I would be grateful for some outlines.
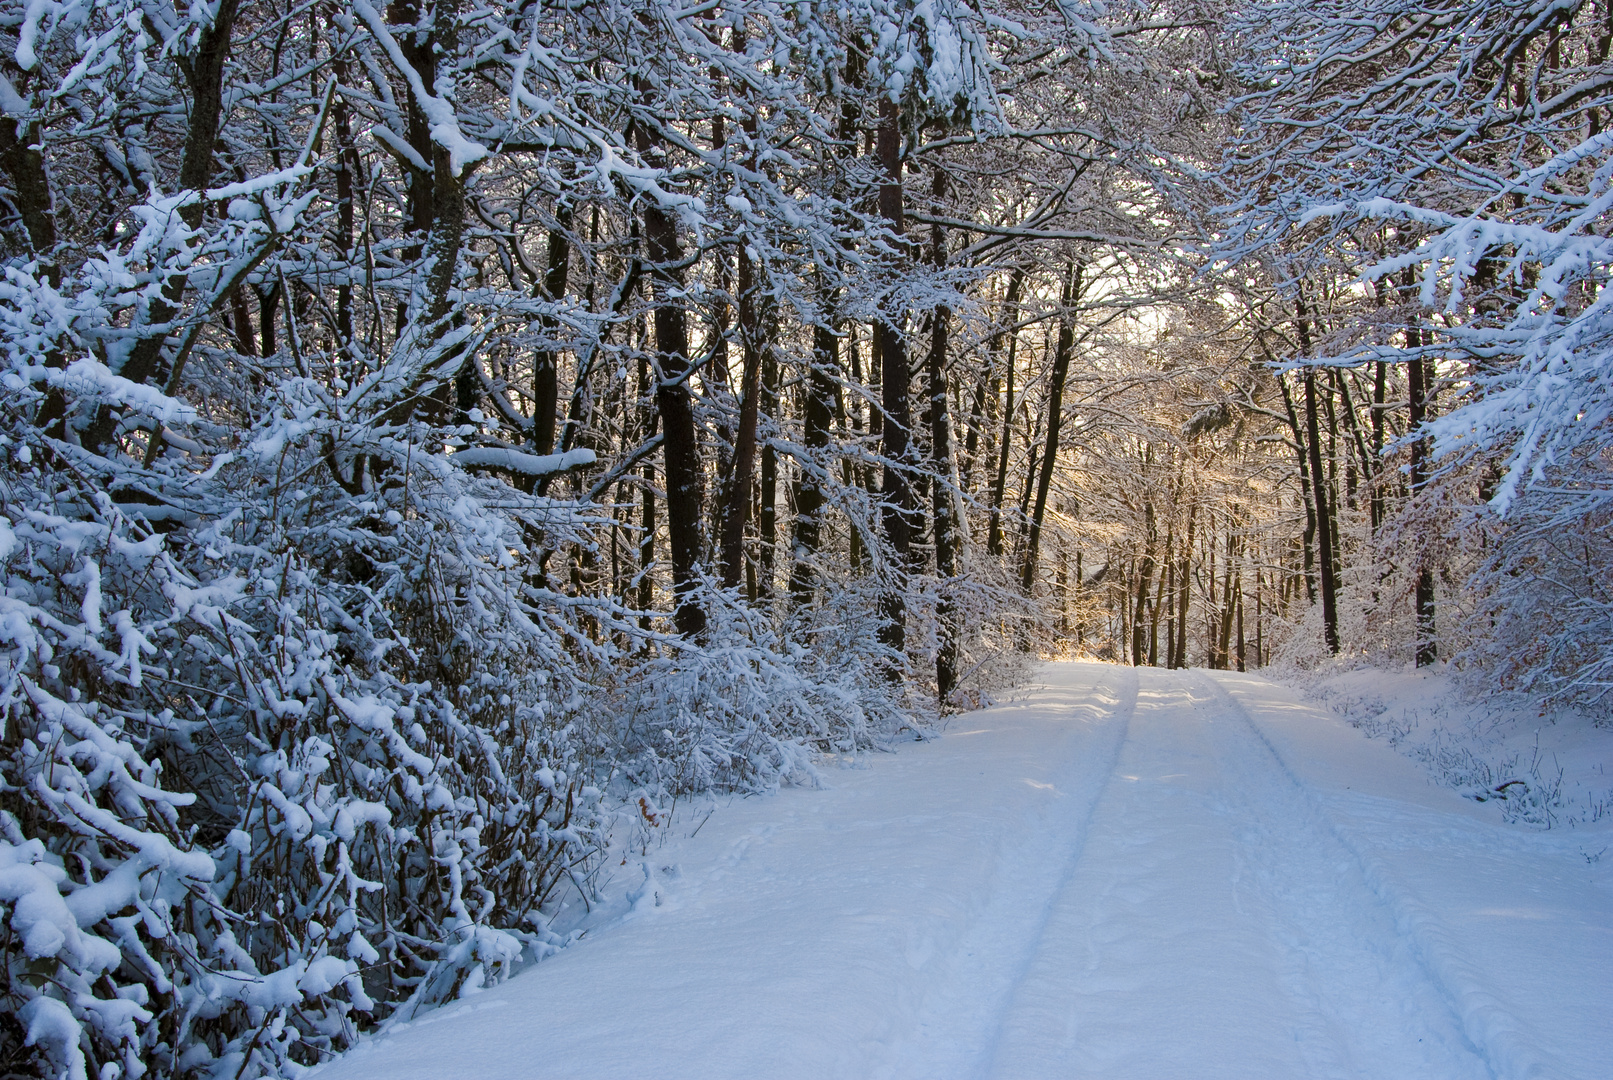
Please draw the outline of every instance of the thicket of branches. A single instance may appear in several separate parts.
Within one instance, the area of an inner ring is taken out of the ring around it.
[[[162,4],[151,0],[0,2],[0,498],[4,596],[0,747],[0,1063],[14,1073],[276,1077],[340,1051],[364,1030],[466,992],[563,943],[551,925],[561,902],[590,902],[605,850],[644,836],[687,793],[813,782],[815,754],[861,752],[980,700],[1034,654],[1071,649],[1136,664],[1242,666],[1344,653],[1421,662],[1458,653],[1486,677],[1594,705],[1608,688],[1607,409],[1608,9],[1597,3],[1195,6],[907,2],[548,5],[449,0]]]

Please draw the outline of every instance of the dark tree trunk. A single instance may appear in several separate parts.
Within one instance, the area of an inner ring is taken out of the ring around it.
[[[1306,367],[1304,375],[1307,438],[1313,498],[1318,520],[1316,535],[1319,560],[1319,581],[1323,613],[1325,641],[1330,652],[1337,656],[1341,646],[1338,629],[1333,539],[1328,498],[1321,462],[1317,397],[1314,368]]]
[[[956,686],[960,629],[956,624],[952,588],[960,570],[961,524],[953,510],[957,504],[953,487],[951,422],[945,366],[951,310],[941,305],[931,315],[931,340],[927,363],[929,404],[932,500],[935,547],[940,588],[937,614],[940,636],[936,663],[938,699],[944,710]],[[948,257],[945,232],[939,225],[932,228],[932,264],[944,269]],[[933,193],[938,199],[945,194],[945,173],[936,170]]]
[[[653,566],[655,558],[655,534],[657,530],[655,488],[655,471],[653,462],[646,460],[642,469],[640,537],[639,550],[639,574],[637,603],[642,614],[639,621],[641,629],[650,630],[651,617],[649,613],[654,608],[654,587]],[[651,400],[651,372],[648,356],[641,354],[639,369],[639,396],[641,403]],[[644,427],[646,439],[653,434],[656,424],[656,413],[646,405],[644,409]]]
[[[759,448],[760,460],[760,503],[758,513],[758,550],[756,562],[758,585],[752,597],[771,598],[774,594],[777,576],[778,524],[778,476],[779,454],[770,441],[763,441]],[[763,350],[759,418],[764,417],[771,423],[780,416],[780,369],[776,354],[772,348],[772,313],[764,311],[762,319],[767,337]]]
[[[851,385],[857,387],[864,385],[857,331],[854,323],[849,330],[847,341],[849,357]],[[861,531],[856,522],[852,522],[849,529],[848,552],[851,568],[856,572],[863,566],[864,544]],[[848,401],[849,424],[854,442],[859,446],[863,445],[862,401],[860,396],[852,395]],[[847,485],[867,486],[862,481],[862,467],[853,460],[847,460],[844,466]]]
[[[1415,597],[1416,623],[1415,662],[1418,667],[1431,666],[1437,658],[1433,570],[1424,554],[1419,553]],[[1416,354],[1424,342],[1422,330],[1411,320],[1406,331],[1407,346],[1414,354],[1407,363],[1409,416],[1410,429],[1414,434],[1425,421],[1427,412],[1428,381],[1424,358]],[[1427,439],[1419,436],[1411,443],[1409,481],[1413,497],[1424,488],[1427,482]]]
[[[1171,599],[1168,584],[1171,573],[1174,537],[1168,527],[1161,563],[1162,569],[1158,576],[1156,591],[1150,603],[1150,618],[1148,664],[1155,667],[1159,666],[1158,634],[1163,610],[1171,607]]]
[[[337,197],[337,248],[344,263],[350,260],[355,237],[355,185],[359,183],[360,158],[353,140],[350,110],[346,97],[338,95],[332,105],[332,119],[337,147],[336,191]],[[348,365],[353,361],[354,310],[352,283],[344,277],[337,287],[337,309],[336,314],[338,343]],[[233,291],[232,302],[235,308],[236,336],[243,355],[254,355],[250,324],[245,323],[246,309],[239,288]],[[334,66],[338,81],[345,83],[349,75],[346,61],[338,61]],[[333,20],[329,25],[334,33],[335,25]]]
[[[191,94],[189,118],[178,178],[180,189],[204,190],[211,184],[215,163],[215,147],[222,120],[223,82],[239,0],[220,0],[211,24],[200,33],[194,52],[176,58]],[[179,312],[187,280],[183,273],[167,278],[159,296],[151,299],[142,321],[148,326],[165,328],[150,331],[136,341],[117,373],[137,383],[149,382],[160,374],[162,352],[168,333],[166,328]],[[110,408],[102,407],[84,441],[97,450],[111,440],[115,427]],[[181,219],[191,230],[201,227],[205,210],[205,202],[197,198],[179,210]]]
[[[909,398],[909,373],[903,327],[905,314],[891,306],[876,325],[883,394],[883,453],[887,460],[882,477],[882,524],[892,555],[891,579],[882,596],[880,643],[899,653],[905,649],[906,620],[905,593],[915,516],[908,472],[911,417]],[[878,196],[880,212],[888,227],[899,237],[903,231],[903,195],[901,177],[899,110],[888,98],[882,102],[876,141],[877,157],[885,175]]]
[[[1062,302],[1064,310],[1060,318],[1057,342],[1048,395],[1046,443],[1042,458],[1034,508],[1030,520],[1021,578],[1022,589],[1029,595],[1036,575],[1040,537],[1052,475],[1056,463],[1061,419],[1062,397],[1073,346],[1073,329],[1068,308],[1080,294],[1083,268],[1077,263],[1071,269],[1064,288]]]
[[[1373,475],[1371,506],[1371,522],[1374,535],[1383,523],[1385,516],[1385,503],[1381,471],[1382,457],[1385,440],[1385,420],[1388,364],[1379,360],[1374,366],[1373,402],[1371,416]]]
[[[698,585],[698,565],[702,549],[701,522],[704,500],[703,479],[695,421],[688,382],[690,367],[687,325],[681,299],[684,274],[681,264],[683,257],[674,216],[653,202],[644,207],[644,231],[653,291],[657,386],[655,396],[662,431],[668,527],[677,630],[687,638],[699,634],[706,626],[706,615],[695,596]],[[646,125],[635,124],[638,152],[650,159],[658,149]]]
[[[831,318],[836,298],[826,291],[822,321],[814,329],[814,346],[805,405],[805,446],[813,456],[802,464],[795,497],[796,515],[793,543],[794,551],[790,586],[793,602],[801,606],[811,605],[816,577],[814,567],[820,545],[825,501],[822,480],[817,470],[826,466],[816,453],[827,447],[834,410],[834,395],[839,376],[838,341]]]
[[[742,249],[738,257],[739,320],[742,354],[740,414],[731,469],[723,490],[719,550],[721,577],[726,588],[738,587],[745,566],[744,537],[753,500],[753,478],[755,470],[762,356],[760,328],[758,324],[757,282],[752,261]]]
[[[1005,335],[1004,330],[998,330],[989,340],[986,362],[977,382],[966,437],[962,485],[965,491],[971,491],[976,457],[980,449],[981,429],[985,416],[988,393],[995,399],[997,374],[997,359],[1000,353]],[[1010,278],[1004,298],[1004,307],[1007,319],[1012,322],[1025,276],[1024,268],[1016,268]]]
[[[550,340],[546,340],[535,354],[533,373],[533,452],[540,455],[552,453],[555,443],[558,403],[558,347]],[[557,225],[548,232],[547,266],[542,285],[542,296],[553,302],[560,302],[566,291],[570,259],[570,231],[573,219],[571,208],[563,204],[556,209]],[[542,315],[539,321],[545,338],[552,339],[559,331],[558,319],[552,315]]]
[[[1187,665],[1187,634],[1191,587],[1191,562],[1194,546],[1196,518],[1196,503],[1190,503],[1185,537],[1177,580],[1178,596],[1176,666],[1184,669]]]
[[[989,516],[987,550],[992,556],[1000,556],[1003,552],[1003,535],[1001,512],[1005,497],[1007,471],[1012,445],[1012,427],[1015,410],[1014,393],[1014,382],[1018,337],[1015,333],[1009,340],[1005,378],[1006,394],[996,472],[991,494]]]
[[[1278,380],[1294,440],[1301,485],[1301,500],[1305,511],[1306,523],[1302,536],[1303,574],[1309,600],[1314,604],[1317,600],[1313,547],[1317,529],[1317,517],[1311,480],[1311,471],[1307,450],[1307,440],[1297,415],[1290,391],[1284,377],[1279,375]]]

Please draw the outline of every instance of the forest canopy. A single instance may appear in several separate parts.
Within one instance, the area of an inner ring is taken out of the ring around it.
[[[680,797],[814,782],[820,755],[857,755],[984,701],[1038,656],[1070,651],[1141,666],[1445,662],[1475,685],[1608,714],[1613,684],[1613,299],[1613,4],[1608,0],[1397,0],[1207,4],[913,0],[532,3],[477,0],[0,0],[0,709],[0,1068],[57,1077],[282,1077],[560,946],[559,907],[589,903],[608,847],[645,843]]]

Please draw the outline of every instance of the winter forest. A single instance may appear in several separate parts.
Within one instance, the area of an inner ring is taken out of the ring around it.
[[[1073,654],[1135,666],[1248,670],[1353,657],[1379,665],[1447,665],[1466,685],[1605,716],[1613,705],[1613,5],[1607,0],[1056,0],[589,0],[3,0],[0,4],[0,639],[0,1073],[75,1077],[282,1077],[557,947],[555,905],[588,897],[610,838],[647,837],[681,798],[796,783],[820,754],[852,754],[990,699],[1038,657]]]

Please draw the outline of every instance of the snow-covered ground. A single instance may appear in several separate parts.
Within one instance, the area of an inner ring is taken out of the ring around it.
[[[1418,765],[1284,688],[1252,676],[1059,663],[1015,701],[955,719],[945,737],[826,774],[829,787],[719,805],[673,825],[664,845],[621,867],[612,902],[596,909],[578,943],[505,983],[370,1042],[319,1072],[320,1080],[474,1077],[830,1078],[1121,1077],[1149,1080],[1232,1078],[1604,1078],[1613,1073],[1613,856],[1595,858],[1608,820],[1548,832],[1502,823],[1494,809],[1432,782]]]
[[[1438,668],[1391,671],[1373,668],[1289,674],[1307,698],[1321,702],[1368,736],[1380,738],[1424,766],[1429,775],[1476,802],[1490,803],[1497,819],[1545,828],[1576,828],[1613,819],[1613,727],[1596,727],[1592,720],[1566,709],[1541,709],[1507,695],[1475,700],[1457,691],[1450,676]]]

